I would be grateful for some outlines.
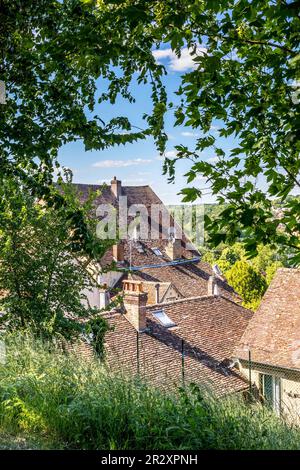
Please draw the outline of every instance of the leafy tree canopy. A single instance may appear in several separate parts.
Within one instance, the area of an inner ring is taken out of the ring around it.
[[[45,0],[34,1],[30,0],[2,0],[0,15],[0,39],[1,47],[0,78],[6,84],[6,104],[0,104],[0,185],[7,178],[18,179],[33,195],[44,199],[58,209],[64,202],[63,196],[51,189],[53,171],[58,164],[57,159],[59,148],[66,143],[78,140],[83,142],[86,150],[101,149],[117,144],[123,144],[143,138],[151,132],[155,138],[159,149],[163,150],[166,137],[162,130],[166,96],[160,80],[163,68],[156,64],[151,52],[153,37],[146,31],[152,20],[145,2],[126,1],[122,2],[115,1]],[[133,128],[127,117],[119,116],[108,121],[103,116],[96,115],[95,106],[107,101],[113,104],[119,95],[131,102],[134,100],[129,88],[133,74],[139,83],[150,82],[152,88],[153,114],[144,130]],[[93,252],[87,229],[80,214],[70,212],[69,216],[80,235],[87,251]],[[97,81],[99,77],[108,83],[108,89],[97,93]]]
[[[246,261],[237,261],[226,273],[226,277],[229,283],[242,298],[244,307],[256,310],[260,302],[260,300],[266,289],[267,285],[265,278],[259,273]]]
[[[247,253],[242,243],[239,242],[229,246],[224,245],[214,252],[209,249],[203,250],[202,259],[212,265],[217,263],[222,272],[226,275],[226,272],[238,261],[245,261],[258,272],[266,276],[268,285],[272,278],[271,273],[275,274],[277,268],[283,266],[287,267],[289,264],[288,256],[285,254],[280,254],[267,245],[258,245],[257,250],[257,255],[249,260],[247,257]],[[268,277],[268,272],[270,273]]]
[[[161,82],[163,67],[156,64],[151,52],[154,45],[168,44],[179,56],[182,47],[186,45],[195,52],[195,70],[183,75],[178,92],[181,101],[175,110],[176,124],[200,129],[202,133],[193,149],[182,145],[177,147],[177,159],[165,159],[164,171],[173,179],[177,160],[188,158],[192,165],[186,176],[190,185],[200,173],[206,178],[219,202],[228,204],[217,221],[205,220],[214,246],[223,241],[232,243],[243,232],[246,249],[254,257],[258,243],[271,243],[293,247],[296,253],[295,262],[299,262],[299,200],[287,197],[299,185],[299,135],[300,123],[298,83],[300,63],[299,44],[300,21],[298,0],[164,0],[42,0],[38,2],[27,0],[5,1],[1,3],[0,34],[2,57],[0,74],[7,87],[7,105],[1,105],[0,136],[1,176],[19,176],[35,193],[52,200],[54,205],[62,204],[61,197],[47,195],[47,188],[60,145],[80,138],[87,149],[102,149],[110,145],[130,142],[151,133],[155,138],[160,152],[164,150],[166,135],[162,131],[164,114],[167,110],[166,94]],[[94,112],[96,100],[114,102],[119,94],[132,102],[129,86],[134,72],[139,83],[149,82],[152,86],[153,114],[145,117],[148,125],[144,131],[134,132],[129,121],[121,115],[109,122]],[[220,122],[219,136],[225,139],[235,136],[236,146],[227,153],[218,144],[211,127],[214,120]],[[201,195],[201,190],[195,186],[181,190],[185,200],[192,201]],[[96,82],[100,76],[109,81],[108,91],[96,96]],[[209,162],[203,157],[208,149],[213,149],[218,162]],[[281,209],[274,218],[272,198],[278,198]],[[82,237],[85,241],[85,225],[81,224]],[[80,225],[75,217],[74,224]]]
[[[223,241],[231,243],[243,233],[246,250],[254,257],[258,243],[272,243],[295,248],[295,262],[300,262],[299,243],[299,200],[287,197],[293,190],[300,187],[299,131],[300,127],[299,85],[300,57],[299,51],[300,29],[299,1],[235,0],[228,1],[200,0],[181,3],[180,16],[177,2],[164,2],[162,26],[166,32],[164,38],[177,53],[184,43],[196,51],[197,45],[205,46],[207,52],[199,52],[195,58],[195,70],[183,75],[178,94],[182,100],[175,112],[176,124],[188,126],[203,131],[194,148],[178,145],[177,159],[165,161],[165,171],[173,180],[177,160],[187,158],[191,160],[191,167],[186,176],[191,185],[199,174],[205,177],[219,203],[228,202],[227,206],[215,222],[206,216],[206,225],[214,247]],[[236,141],[236,147],[225,153],[211,127],[215,119],[221,124],[217,134],[225,140],[234,137]],[[192,201],[201,195],[201,190],[196,186],[181,190],[185,201]],[[206,160],[205,155],[208,149],[213,150],[217,161],[213,163]],[[277,198],[281,208],[274,217],[272,198]]]
[[[258,306],[261,298],[264,293],[266,288],[272,280],[278,268],[288,265],[288,260],[286,256],[279,256],[277,250],[272,250],[270,246],[258,245],[257,249],[258,255],[249,260],[247,257],[247,253],[242,243],[236,243],[231,246],[223,246],[223,249],[213,252],[209,249],[203,253],[202,259],[212,265],[216,263],[229,283],[240,295],[244,302],[244,306],[255,310]]]
[[[100,310],[89,305],[86,293],[98,284],[89,266],[89,259],[82,250],[75,255],[69,233],[73,226],[66,219],[66,210],[64,206],[59,209],[48,208],[23,191],[23,187],[10,183],[0,187],[0,193],[2,204],[0,215],[0,309],[3,313],[0,318],[7,330],[30,329],[33,333],[50,339],[56,337],[72,339],[84,334],[93,334],[96,327],[98,336],[93,339],[98,353],[102,351],[101,343],[108,324],[98,314]],[[70,207],[74,208],[80,204],[74,197],[72,188],[65,187],[65,197]],[[90,200],[80,208],[86,218],[90,209]],[[103,252],[106,248],[101,244]]]

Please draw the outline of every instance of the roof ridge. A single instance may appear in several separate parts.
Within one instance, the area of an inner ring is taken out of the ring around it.
[[[75,186],[77,185],[86,186],[96,186],[100,188],[104,186],[105,187],[110,188],[110,184],[106,182],[102,183],[82,183],[72,182],[71,184]],[[144,185],[122,185],[122,188],[144,188],[148,187],[152,189],[150,185],[148,184]],[[152,191],[154,192],[153,189]]]
[[[170,281],[153,281],[141,280],[142,283],[148,284],[152,284],[169,285],[173,283]]]
[[[279,267],[276,272],[280,271],[293,272],[298,272],[296,271],[300,272],[300,268],[285,267],[283,266],[281,267]]]
[[[221,299],[220,298],[233,304],[249,312],[251,312],[251,310],[244,307],[236,302],[235,302],[229,298],[221,294],[218,295],[206,295],[182,298],[167,302],[162,303],[158,303],[146,306],[147,309],[162,307],[179,303],[197,300],[198,300],[219,299]]]
[[[256,313],[252,311],[252,310],[245,307],[239,303],[236,302],[232,299],[221,294],[218,296],[221,297],[227,301],[228,301],[233,304],[249,312],[252,312],[253,314]]]
[[[218,298],[223,296],[211,295],[206,295],[204,296],[196,296],[192,297],[182,298],[167,302],[148,305],[145,307],[148,309],[166,306],[189,301],[198,300],[206,300],[210,298]]]
[[[144,187],[142,188],[148,187],[152,189],[150,185],[148,184],[144,185],[122,185],[122,188],[134,188],[138,187],[140,188]]]

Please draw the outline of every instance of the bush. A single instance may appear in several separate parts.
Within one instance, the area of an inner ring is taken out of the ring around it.
[[[226,278],[228,282],[234,289],[243,299],[243,306],[256,310],[265,291],[267,287],[267,283],[264,277],[258,272],[246,261],[241,260],[236,262],[231,269],[226,272]]]
[[[7,338],[7,363],[0,366],[0,428],[3,436],[14,436],[14,441],[20,436],[27,436],[31,444],[34,436],[41,448],[86,449],[288,449],[299,448],[299,430],[290,427],[260,405],[247,405],[237,398],[215,399],[208,391],[192,385],[185,390],[180,389],[176,392],[162,392],[137,379],[114,374],[96,359],[88,362],[71,354],[65,355],[51,345],[28,338]]]

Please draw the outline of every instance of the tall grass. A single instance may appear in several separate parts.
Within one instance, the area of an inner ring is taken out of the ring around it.
[[[93,449],[294,449],[300,448],[300,432],[296,429],[289,427],[270,412],[258,405],[250,407],[237,398],[218,400],[195,386],[169,393],[165,393],[137,380],[109,371],[95,359],[88,362],[71,354],[66,355],[44,343],[30,338],[7,338],[7,363],[0,366],[0,434],[7,436],[29,436],[31,443],[35,438],[40,448]]]

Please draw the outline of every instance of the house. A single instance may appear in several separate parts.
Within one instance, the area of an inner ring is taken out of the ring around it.
[[[99,307],[109,308],[109,303],[117,288],[122,293],[123,301],[122,306],[112,308],[102,314],[114,329],[105,335],[106,360],[115,369],[139,375],[153,384],[164,387],[193,382],[212,388],[217,395],[247,391],[249,387],[248,381],[240,372],[231,358],[253,314],[239,304],[239,298],[220,273],[216,272],[206,263],[202,263],[200,254],[183,233],[181,238],[164,236],[170,227],[176,229],[176,222],[170,217],[170,226],[166,225],[166,218],[160,218],[158,222],[158,237],[154,239],[137,236],[132,239],[122,240],[111,247],[100,261],[101,268],[108,268],[113,261],[117,264],[115,269],[99,271],[98,283],[103,287],[93,291],[89,301]],[[132,187],[124,186],[114,177],[110,187],[106,187],[95,201],[95,205],[109,204],[118,210],[121,195],[127,197],[129,206],[143,204],[147,209],[147,224],[151,225],[151,210],[154,204],[163,204],[149,186]],[[100,190],[99,186],[77,185],[77,189],[83,201],[90,191]],[[132,216],[126,216],[128,221],[132,222]]]
[[[107,306],[111,298],[118,289],[122,290],[122,280],[127,279],[139,280],[143,281],[143,289],[148,292],[148,304],[169,301],[182,298],[193,297],[207,294],[208,284],[213,276],[215,293],[219,291],[222,295],[239,303],[240,298],[221,276],[213,271],[210,265],[201,261],[201,257],[198,251],[182,232],[182,238],[170,238],[168,233],[169,227],[179,230],[175,221],[170,215],[168,220],[161,215],[157,227],[157,237],[153,239],[150,232],[152,222],[151,208],[160,206],[168,216],[168,212],[162,202],[149,186],[123,186],[121,181],[114,178],[109,186],[103,187],[96,185],[78,184],[74,185],[81,201],[86,201],[90,192],[100,191],[101,193],[94,201],[95,209],[103,204],[110,205],[119,212],[120,197],[127,198],[127,207],[143,205],[147,211],[148,236],[145,240],[137,235],[134,239],[124,239],[107,250],[100,262],[102,268],[109,266],[113,261],[117,264],[117,269],[106,272],[99,270],[97,281],[102,289],[95,287],[92,292],[86,292],[89,301],[92,306],[103,308]],[[132,222],[133,216],[125,215],[128,225]]]
[[[139,374],[144,380],[161,387],[169,388],[184,383],[196,383],[204,387],[209,387],[217,396],[246,391],[250,388],[248,382],[235,366],[231,359],[234,350],[252,317],[253,313],[224,296],[211,294],[187,298],[182,298],[168,302],[151,305],[147,304],[147,292],[143,292],[143,282],[128,279],[123,281],[124,295],[122,309],[114,309],[104,315],[113,329],[105,335],[105,348],[107,361],[112,367],[126,373]]]
[[[282,414],[298,421],[300,416],[300,277],[300,269],[279,268],[262,300],[259,308],[250,321],[235,352],[236,356],[241,364],[241,371],[259,390],[264,399],[278,414]]]

